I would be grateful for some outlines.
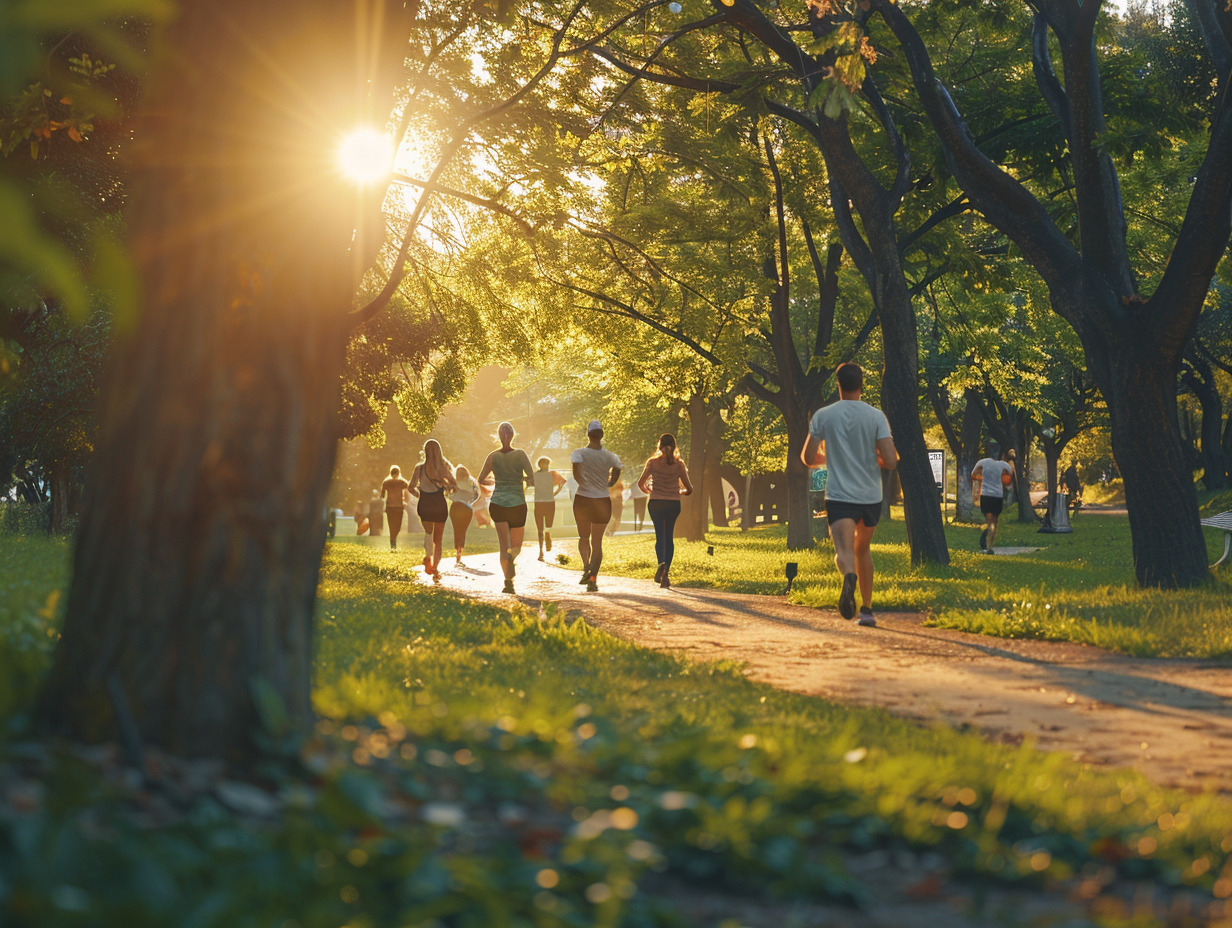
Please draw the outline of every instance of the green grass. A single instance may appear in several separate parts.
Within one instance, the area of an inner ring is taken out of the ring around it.
[[[1232,568],[1220,567],[1210,585],[1182,591],[1141,590],[1135,585],[1128,517],[1082,512],[1073,521],[1074,533],[1065,535],[1038,534],[1037,526],[1016,523],[1013,507],[999,527],[997,547],[1040,547],[1023,555],[990,557],[978,551],[979,525],[946,525],[951,565],[912,567],[901,510],[878,527],[873,546],[875,577],[874,608],[884,611],[929,612],[931,624],[1008,637],[1061,639],[1091,644],[1141,656],[1232,658]],[[833,609],[841,586],[828,541],[809,551],[787,552],[785,527],[772,526],[743,533],[736,529],[713,529],[702,543],[677,542],[672,578],[675,585],[777,595],[785,589],[784,566],[788,560],[799,562],[799,574],[790,598],[801,604]],[[604,572],[650,577],[655,567],[652,533],[605,540]],[[1222,533],[1206,531],[1211,562],[1223,551]],[[1232,508],[1232,499],[1209,499],[1206,512]],[[707,545],[714,546],[714,556],[706,556]]]
[[[208,797],[191,804],[173,824],[153,827],[70,754],[60,755],[42,775],[50,800],[36,810],[0,812],[0,923],[23,925],[227,926],[526,925],[680,925],[664,887],[872,903],[842,864],[849,855],[883,847],[936,852],[970,878],[1035,882],[1079,874],[1098,883],[1114,878],[1232,891],[1232,801],[1159,789],[1131,771],[1098,773],[1058,755],[985,742],[981,737],[750,684],[731,664],[700,665],[642,649],[557,615],[473,603],[409,581],[409,568],[364,545],[330,545],[321,580],[315,701],[323,720],[296,756],[262,770],[261,782],[284,797],[281,815],[264,823],[241,819]],[[63,583],[64,545],[37,539],[22,550],[32,581],[19,616],[48,653],[49,598]],[[0,590],[15,585],[7,559],[0,564]]]

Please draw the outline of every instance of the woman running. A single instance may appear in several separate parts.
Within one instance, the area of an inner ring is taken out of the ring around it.
[[[684,462],[677,454],[676,440],[672,434],[664,433],[659,440],[657,453],[648,459],[638,484],[649,495],[648,510],[656,534],[655,547],[658,565],[654,578],[665,589],[670,588],[669,572],[674,555],[674,526],[681,512],[680,495],[691,495],[693,490]]]
[[[449,514],[453,532],[456,555],[456,566],[461,567],[463,552],[467,530],[474,516],[474,507],[483,495],[477,482],[470,475],[466,467],[458,464],[455,473],[456,489],[452,492]]]
[[[423,458],[413,472],[410,482],[410,491],[418,500],[416,511],[424,530],[425,557],[423,561],[425,572],[433,577],[434,582],[440,583],[439,565],[442,555],[442,543],[444,527],[448,519],[448,508],[445,498],[445,491],[456,489],[456,482],[452,473],[452,465],[443,455],[439,444],[436,440],[428,439],[423,446]]]
[[[385,498],[385,511],[390,533],[390,548],[394,551],[397,547],[397,539],[401,530],[404,507],[404,494],[409,488],[408,481],[400,476],[400,468],[396,465],[390,467],[390,474],[382,483],[381,496]]]
[[[578,546],[584,570],[580,582],[591,592],[598,591],[597,576],[603,557],[603,533],[612,516],[610,489],[620,478],[622,463],[614,453],[601,446],[604,433],[599,419],[591,419],[587,427],[588,445],[572,451],[571,458],[573,476],[578,485],[573,501],[573,511],[579,535]]]
[[[482,484],[490,473],[495,476],[495,485],[489,505],[489,512],[496,527],[500,552],[500,561],[505,576],[504,593],[514,593],[515,559],[522,545],[527,509],[524,488],[527,480],[533,481],[534,472],[528,457],[524,451],[511,447],[515,432],[511,422],[502,422],[497,430],[501,447],[490,453],[477,479]]]
[[[545,557],[545,549],[550,552],[552,545],[550,531],[553,525],[556,505],[555,498],[566,485],[566,479],[558,472],[550,469],[552,461],[545,456],[537,461],[538,469],[534,473],[533,481],[534,491],[534,514],[539,546],[538,560],[543,561]]]

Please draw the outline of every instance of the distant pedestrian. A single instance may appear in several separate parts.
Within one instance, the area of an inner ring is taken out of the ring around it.
[[[991,555],[994,550],[1000,515],[1003,509],[1006,488],[1012,485],[1016,477],[1014,465],[1015,451],[1012,447],[1004,452],[1001,461],[988,456],[977,462],[971,473],[972,481],[979,480],[978,503],[987,524],[980,537],[980,547]]]
[[[892,470],[897,467],[898,458],[887,419],[882,411],[862,401],[863,370],[850,361],[839,366],[836,375],[840,399],[816,411],[810,421],[808,438],[801,454],[803,462],[811,468],[828,466],[825,490],[826,513],[836,553],[835,562],[843,581],[838,606],[842,618],[851,619],[856,615],[855,590],[858,583],[861,597],[859,625],[869,627],[877,625],[871,606],[874,573],[871,552],[871,542],[881,513],[882,491],[881,469]]]
[[[527,479],[533,480],[534,472],[525,451],[511,447],[515,432],[511,422],[502,422],[497,429],[501,447],[490,453],[478,477],[480,484],[491,474],[495,477],[495,485],[489,505],[489,511],[496,528],[500,553],[500,561],[505,577],[504,592],[514,594],[515,560],[522,547],[527,510],[524,488]]]
[[[385,498],[385,514],[389,526],[391,551],[397,549],[397,539],[402,527],[405,494],[409,488],[409,482],[401,476],[399,467],[395,465],[390,467],[390,475],[383,482],[381,489],[381,496]]]
[[[1082,485],[1079,477],[1077,468],[1075,463],[1070,463],[1063,476],[1063,484],[1070,498],[1069,503],[1077,509],[1081,504]]]
[[[353,517],[356,528],[356,534],[361,535],[366,534],[368,528],[367,505],[364,500],[358,498],[353,513]]]
[[[451,503],[449,513],[453,530],[456,560],[456,566],[461,567],[467,531],[474,516],[474,507],[483,496],[478,483],[469,473],[466,467],[458,465],[455,471],[456,488],[451,495]]]
[[[657,453],[648,459],[637,485],[649,495],[648,511],[655,530],[655,549],[658,565],[653,579],[664,588],[670,588],[670,570],[674,555],[674,526],[681,512],[680,496],[692,494],[693,490],[684,461],[678,456],[676,439],[671,433],[663,433],[659,440]]]
[[[545,557],[545,551],[550,552],[552,547],[551,534],[555,515],[556,505],[555,498],[566,485],[566,480],[559,472],[551,469],[551,460],[547,457],[541,457],[537,462],[538,469],[534,473],[533,479],[534,495],[534,514],[539,546],[538,560],[543,561]]]
[[[417,514],[423,526],[425,555],[423,561],[425,572],[431,576],[434,582],[440,583],[439,565],[442,558],[442,543],[444,527],[449,517],[444,492],[457,488],[452,465],[444,456],[438,442],[432,438],[424,442],[422,459],[415,468],[410,481],[410,491],[418,500],[416,508]]]
[[[633,505],[634,517],[634,524],[635,532],[640,532],[644,524],[647,508],[648,495],[641,487],[639,483],[634,481],[629,488],[631,501]]]
[[[608,490],[612,505],[612,517],[608,524],[606,533],[610,536],[614,535],[619,528],[623,518],[623,510],[625,486],[623,480],[619,480]]]
[[[382,535],[384,518],[384,502],[381,497],[379,489],[373,489],[371,498],[368,503],[369,536],[378,537]]]
[[[573,478],[578,482],[573,502],[573,511],[579,534],[578,546],[583,565],[582,583],[592,592],[597,591],[597,578],[603,555],[603,533],[612,516],[610,489],[619,481],[622,465],[620,459],[611,451],[602,447],[604,433],[599,419],[591,419],[587,427],[589,444],[572,452],[571,458]]]

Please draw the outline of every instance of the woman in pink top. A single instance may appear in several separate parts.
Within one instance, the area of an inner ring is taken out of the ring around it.
[[[674,554],[674,526],[681,512],[680,496],[692,494],[693,490],[684,462],[678,457],[676,441],[673,435],[665,432],[658,441],[659,451],[647,461],[637,485],[649,495],[648,511],[656,533],[655,547],[658,563],[655,578],[663,588],[670,588],[669,570]]]

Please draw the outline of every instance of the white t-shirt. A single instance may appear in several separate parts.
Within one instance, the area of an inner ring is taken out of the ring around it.
[[[990,458],[984,458],[977,462],[975,469],[982,468],[980,496],[1004,498],[1004,487],[1002,481],[1004,474],[1010,472],[1012,466],[1007,462],[1001,461]]]
[[[828,469],[825,494],[827,500],[864,505],[880,504],[882,497],[881,475],[876,446],[878,440],[892,437],[888,421],[882,411],[860,400],[839,400],[815,412],[809,424],[810,437],[825,442],[824,450]]]
[[[534,495],[534,503],[544,503],[554,501],[554,470],[535,470],[533,479]]]
[[[606,448],[594,449],[587,446],[573,451],[571,455],[571,463],[581,465],[580,470],[581,477],[574,497],[595,498],[600,499],[609,497],[609,488],[610,472],[612,468],[621,469],[623,465],[618,457]]]

